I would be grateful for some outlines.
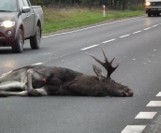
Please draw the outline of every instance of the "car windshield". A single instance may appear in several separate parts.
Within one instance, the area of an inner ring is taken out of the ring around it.
[[[17,1],[15,0],[0,0],[0,12],[10,12],[17,11]]]

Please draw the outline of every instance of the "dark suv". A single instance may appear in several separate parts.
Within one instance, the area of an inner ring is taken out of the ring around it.
[[[30,39],[30,44],[32,49],[37,49],[40,47],[40,43],[42,32],[42,28],[44,20],[42,8],[39,6],[31,6],[30,2],[27,0],[1,0],[0,5],[0,46],[11,46],[13,51],[19,53],[21,53],[23,50],[24,40],[26,39]]]

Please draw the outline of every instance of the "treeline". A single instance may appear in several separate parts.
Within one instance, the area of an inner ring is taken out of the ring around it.
[[[48,6],[50,5],[62,7],[67,6],[83,6],[91,8],[94,7],[100,7],[101,5],[105,5],[109,8],[116,9],[136,9],[134,8],[138,7],[136,8],[143,7],[144,1],[145,0],[31,0],[31,3],[34,4],[40,4],[44,6]]]

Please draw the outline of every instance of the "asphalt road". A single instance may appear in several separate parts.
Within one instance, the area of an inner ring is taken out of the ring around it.
[[[161,17],[141,17],[102,24],[72,31],[58,33],[48,36],[44,36],[42,42],[42,46],[40,50],[31,50],[27,41],[23,54],[14,54],[7,48],[0,48],[0,72],[1,74],[14,69],[25,65],[36,64],[53,65],[67,67],[87,74],[94,75],[92,68],[92,64],[98,64],[86,54],[86,52],[94,55],[101,59],[103,59],[102,53],[100,47],[104,49],[108,58],[111,59],[116,56],[115,64],[120,63],[120,65],[111,77],[115,80],[129,86],[134,92],[134,96],[130,98],[102,97],[39,97],[18,97],[0,98],[0,133],[121,133],[134,133],[137,129],[139,133],[143,132],[148,133],[160,133],[161,113],[160,107],[148,107],[146,106],[150,101],[161,100],[161,98],[155,96],[161,91]],[[157,114],[151,119],[135,119],[135,116],[140,112],[154,112]],[[145,127],[141,130],[140,128],[127,130],[132,125]]]

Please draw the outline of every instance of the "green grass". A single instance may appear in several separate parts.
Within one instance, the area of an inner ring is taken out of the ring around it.
[[[43,32],[46,33],[55,32],[61,30],[83,26],[92,24],[104,21],[110,21],[115,20],[132,17],[140,16],[144,14],[144,12],[143,10],[133,11],[106,11],[106,17],[103,17],[103,15],[102,10],[96,9],[88,10],[90,9],[78,8],[66,8],[62,9],[52,8],[44,8],[44,11],[45,23]]]

